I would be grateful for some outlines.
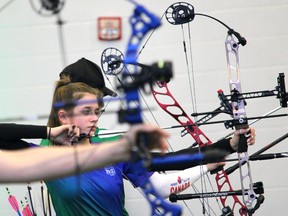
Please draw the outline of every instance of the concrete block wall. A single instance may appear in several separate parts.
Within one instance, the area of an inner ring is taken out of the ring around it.
[[[53,85],[64,66],[85,57],[99,64],[102,51],[108,47],[114,47],[124,51],[130,34],[129,18],[134,6],[129,1],[110,0],[87,0],[83,1],[67,0],[60,15],[64,22],[61,29],[65,50],[65,62],[60,49],[59,27],[56,16],[44,17],[33,11],[29,1],[13,1],[0,12],[0,119],[19,123],[46,124],[47,118],[36,118],[49,114]],[[189,64],[187,69],[182,43],[183,39],[181,26],[172,26],[163,18],[161,27],[154,32],[139,57],[139,62],[149,64],[161,60],[169,60],[173,62],[174,78],[169,84],[169,89],[188,114],[195,112],[211,111],[220,106],[216,91],[221,88],[227,95],[229,91],[227,67],[224,42],[228,31],[224,27],[212,20],[204,17],[196,16],[194,21],[190,23],[191,49],[189,44],[188,25],[184,26],[183,31],[186,42]],[[240,33],[248,40],[247,45],[239,48],[241,79],[243,92],[266,90],[273,90],[277,84],[278,73],[285,73],[287,86],[288,66],[288,28],[286,23],[288,19],[288,2],[284,0],[240,0],[228,1],[196,0],[188,2],[194,6],[196,13],[203,13],[216,17]],[[285,196],[288,190],[287,184],[288,176],[286,171],[287,159],[278,159],[251,163],[251,167],[254,181],[263,181],[265,190],[265,201],[255,215],[287,215]],[[288,132],[287,117],[260,120],[252,126],[257,130],[257,143],[248,149],[251,154]],[[122,39],[118,41],[100,41],[97,37],[97,19],[102,16],[121,16],[123,30]],[[127,208],[131,215],[145,216],[150,214],[149,206],[138,190],[134,189],[129,183],[125,183]],[[27,195],[26,184],[1,184],[0,189],[0,215],[15,215],[7,200],[6,186],[20,200]],[[246,111],[249,116],[259,116],[279,107],[279,101],[274,97],[248,100]],[[144,95],[145,100],[153,109],[153,113],[160,126],[178,125],[176,121],[163,112],[155,102],[151,95]],[[171,137],[169,141],[173,149],[176,150],[190,146],[194,141],[188,135],[180,138],[180,129],[169,130]],[[166,9],[176,1],[168,0],[156,1],[148,0],[137,1],[161,17]],[[225,129],[223,124],[201,127],[211,140],[216,141],[232,131]],[[101,118],[100,126],[114,130],[127,129],[128,125],[118,125],[116,114],[108,113]],[[202,207],[199,200],[186,201],[189,209],[182,203],[185,215],[202,215]],[[41,214],[40,191],[40,182],[35,182],[32,186],[39,216]],[[288,141],[284,140],[278,145],[267,151],[267,153],[286,152]],[[213,207],[205,215],[221,215],[215,200],[211,199],[208,203]],[[235,172],[230,178],[234,188],[240,190],[239,173]],[[121,104],[116,102],[107,106],[107,111],[116,111]],[[109,77],[111,84],[106,79],[106,84],[112,88],[116,83],[115,78]],[[156,125],[151,113],[145,112],[148,121]],[[192,88],[189,84],[187,70],[194,79]],[[278,110],[275,114],[287,114],[287,108]],[[229,116],[221,115],[214,120],[226,120]],[[214,176],[209,176],[215,191]],[[24,121],[18,121],[17,117],[25,117]],[[0,7],[7,2],[1,1]],[[200,186],[200,181],[195,184]]]

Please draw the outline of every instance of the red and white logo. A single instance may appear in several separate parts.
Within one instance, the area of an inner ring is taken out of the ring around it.
[[[190,188],[190,180],[189,178],[185,179],[183,179],[179,176],[178,175],[177,182],[172,184],[171,185],[170,190],[170,194],[173,194],[178,193],[188,188],[189,186]]]

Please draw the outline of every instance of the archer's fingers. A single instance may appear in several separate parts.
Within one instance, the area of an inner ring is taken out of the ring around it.
[[[147,132],[149,142],[148,144],[148,148],[152,150],[153,149],[160,149],[163,154],[167,149],[168,148],[167,137],[159,131],[155,131],[153,132]]]
[[[75,125],[73,125],[69,127],[68,136],[71,142],[73,142],[77,141],[80,135],[80,129]]]
[[[254,128],[247,128],[249,129],[249,133],[250,135],[247,140],[247,144],[249,145],[253,145],[254,144],[256,139],[255,140],[256,135],[255,130]]]
[[[168,136],[169,138],[169,134],[165,131],[157,126],[156,126],[145,124],[141,125],[139,125],[134,128],[135,130],[136,128],[137,132],[144,132],[148,134],[149,141],[148,146],[149,149],[160,149],[162,153],[166,151],[168,146],[167,141]]]
[[[244,134],[248,135],[247,138],[247,143],[248,145],[252,145],[254,144],[256,139],[255,140],[256,135],[255,130],[254,128],[249,128],[245,129],[241,129],[239,130],[239,134]]]
[[[151,144],[150,149],[160,149],[163,154],[168,148],[168,144],[167,140],[169,136],[169,134],[165,131],[164,130],[159,128],[160,127],[153,126],[155,127],[150,127],[151,132],[150,132],[155,138]]]

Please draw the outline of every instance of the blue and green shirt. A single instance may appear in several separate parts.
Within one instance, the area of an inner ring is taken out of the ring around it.
[[[107,215],[120,216],[128,214],[124,207],[125,199],[123,180],[127,177],[132,184],[136,187],[138,187],[140,183],[150,177],[153,173],[145,173],[141,176],[135,174],[132,169],[131,164],[127,162],[122,162],[115,165],[106,166],[102,169],[99,169],[84,173],[78,176],[73,176],[45,182],[50,193],[54,209],[55,209],[57,216],[94,216],[99,215],[103,216]],[[101,138],[98,136],[92,138],[91,143],[94,144],[115,140],[120,138],[117,136],[106,138]],[[42,141],[40,145],[47,145],[48,141]],[[98,134],[99,130],[95,131]]]

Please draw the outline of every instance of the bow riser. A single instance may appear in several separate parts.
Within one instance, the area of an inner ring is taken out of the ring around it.
[[[238,95],[242,93],[240,79],[239,59],[238,50],[239,47],[232,35],[228,35],[225,42],[227,62],[228,67],[229,79],[229,85],[231,93],[232,106],[233,114],[233,118],[235,122],[235,127],[237,130],[249,128],[248,124],[245,107],[245,103],[244,98]],[[249,161],[249,156],[247,150],[248,148],[247,143],[247,139],[250,135],[245,133],[246,134],[240,134],[238,150],[238,155],[240,172],[240,176],[243,202],[248,209],[253,209],[253,204],[256,199],[256,194],[253,189],[253,184],[251,171]],[[245,194],[245,188],[248,188],[249,188],[247,194]],[[232,59],[234,63],[233,65],[231,59]],[[248,184],[248,187],[244,186]],[[245,163],[245,165],[241,165]]]

